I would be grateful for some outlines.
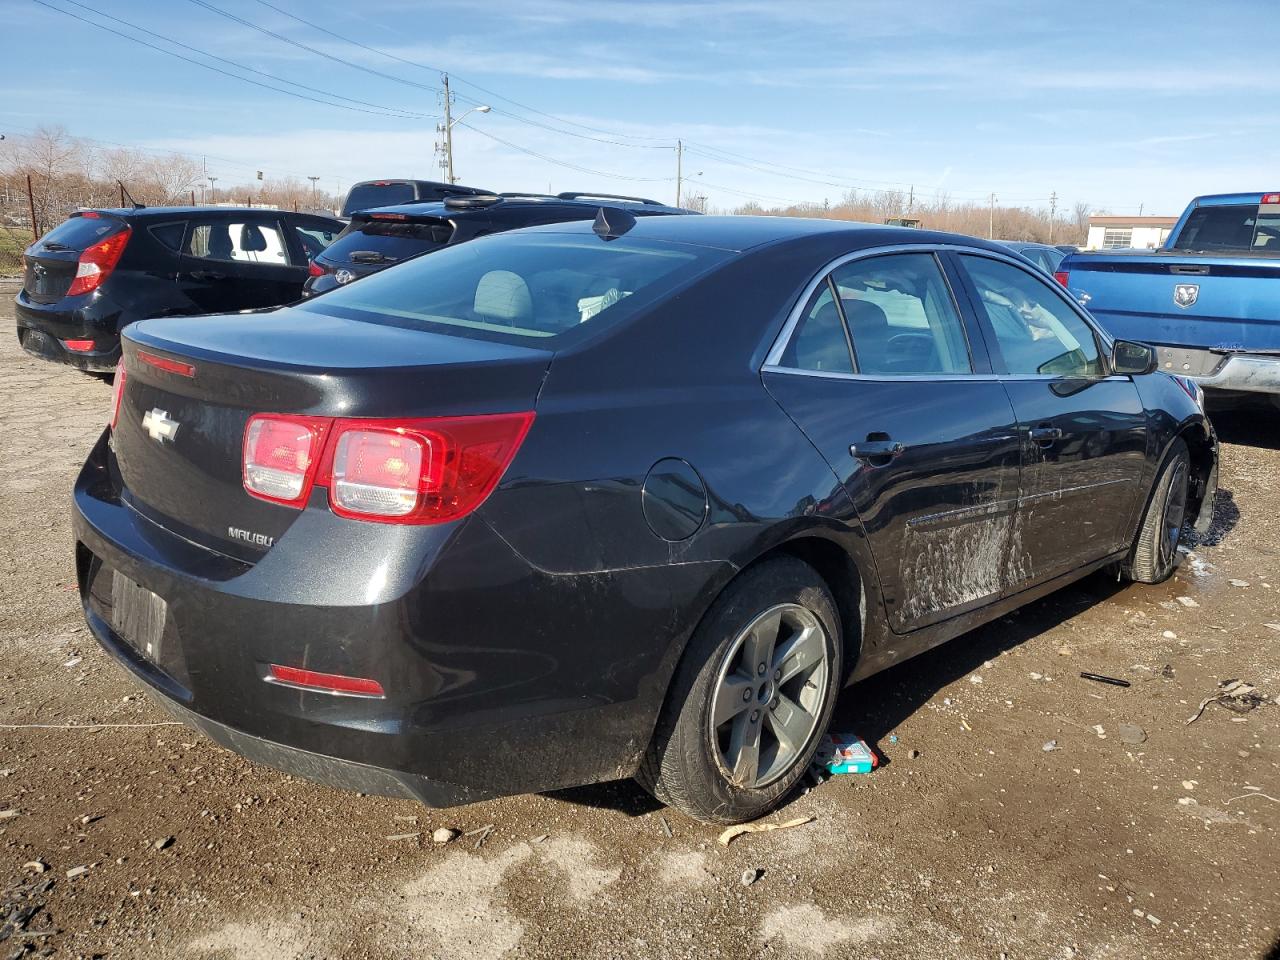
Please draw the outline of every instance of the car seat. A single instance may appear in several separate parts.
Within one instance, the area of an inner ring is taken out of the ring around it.
[[[473,311],[477,318],[484,322],[513,326],[530,326],[532,319],[532,300],[528,286],[522,277],[512,272],[503,270],[485,272],[478,282],[474,298]]]

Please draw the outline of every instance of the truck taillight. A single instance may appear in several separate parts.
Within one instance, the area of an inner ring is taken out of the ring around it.
[[[324,441],[332,422],[330,418],[310,418],[285,415],[259,414],[250,418],[246,427],[243,452],[243,484],[247,492],[261,499],[299,508],[304,507],[312,488]]]
[[[1263,195],[1260,202],[1262,204],[1280,204],[1280,193],[1269,193]]]
[[[89,246],[80,256],[75,277],[65,296],[73,296],[85,294],[97,289],[111,273],[118,263],[129,241],[132,229],[127,226],[118,232]]]
[[[109,425],[113,431],[116,427],[121,407],[127,376],[123,358],[118,363],[114,376],[112,401]]]
[[[1053,276],[1057,282],[1065,288],[1068,288],[1069,275],[1069,271],[1056,271]]]
[[[340,516],[381,522],[422,524],[439,523],[458,519],[474,511],[492,492],[516,454],[535,416],[532,412],[398,421],[372,420],[338,420],[322,476],[330,491],[330,508]]]

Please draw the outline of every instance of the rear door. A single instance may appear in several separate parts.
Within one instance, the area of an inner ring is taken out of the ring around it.
[[[25,249],[24,292],[31,301],[42,304],[54,304],[67,294],[76,275],[81,254],[92,245],[108,238],[126,228],[125,222],[113,216],[95,211],[89,211],[71,217]]]
[[[294,263],[280,216],[270,212],[256,213],[242,212],[224,213],[213,211],[191,217],[184,242],[178,278],[180,288],[197,313],[216,313],[280,305],[299,299],[307,274],[306,263]]]
[[[1147,424],[1141,399],[1131,377],[1111,376],[1100,339],[1079,310],[1061,293],[1060,285],[1007,257],[975,252],[955,255],[997,367],[1016,414],[1024,459],[1020,527],[1020,552],[1027,562],[1019,569],[1024,582],[1042,581],[1126,548],[1131,540],[1138,492],[1145,463]]]
[[[963,319],[935,251],[924,248],[845,259],[815,283],[764,367],[765,385],[821,452],[848,490],[871,544],[892,629],[906,632],[986,604],[1005,592],[1011,579],[1021,455],[1013,411],[1007,393],[992,373],[980,333]]]

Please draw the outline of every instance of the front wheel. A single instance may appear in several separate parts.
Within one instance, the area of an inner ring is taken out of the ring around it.
[[[726,589],[695,632],[679,668],[639,779],[657,798],[700,821],[727,824],[756,819],[776,807],[806,771],[829,724],[842,676],[840,619],[828,587],[814,569],[796,558],[782,557],[765,562],[743,574]]]
[[[1151,584],[1163,582],[1171,576],[1177,564],[1177,550],[1186,516],[1190,470],[1190,455],[1185,441],[1180,438],[1175,440],[1158,475],[1130,557],[1123,570],[1130,580]]]

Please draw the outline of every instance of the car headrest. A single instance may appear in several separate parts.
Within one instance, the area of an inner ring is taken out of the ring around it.
[[[207,242],[208,256],[219,259],[232,259],[233,246],[228,227],[224,224],[212,224],[210,228]]]
[[[257,225],[247,224],[241,228],[241,249],[248,252],[257,252],[266,251],[268,247],[264,233]]]
[[[856,344],[859,335],[872,336],[887,334],[889,325],[887,316],[882,308],[871,302],[855,298],[842,298],[841,303],[850,327],[850,331]]]
[[[479,317],[512,325],[518,322],[532,320],[532,299],[526,282],[518,275],[510,271],[496,270],[488,272],[481,277],[477,285],[474,301],[474,312]]]

